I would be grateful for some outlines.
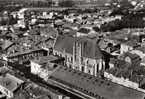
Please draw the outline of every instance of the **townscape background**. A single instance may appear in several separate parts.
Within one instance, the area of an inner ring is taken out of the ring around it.
[[[0,99],[145,99],[145,25],[145,0],[0,0]]]

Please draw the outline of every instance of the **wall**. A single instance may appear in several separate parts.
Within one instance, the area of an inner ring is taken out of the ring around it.
[[[104,69],[103,64],[103,60],[102,59],[98,59],[98,60],[90,58],[84,57],[82,55],[83,52],[82,43],[75,43],[73,47],[73,65],[76,66],[77,67],[78,65],[78,68],[77,69],[83,72],[87,73],[91,75],[97,76],[97,72],[98,72],[103,69]],[[82,71],[82,68],[84,68],[84,71]],[[73,68],[76,69],[75,67]]]
[[[0,85],[0,91],[4,94],[9,98],[12,98],[13,96],[13,92],[10,91],[4,87]]]
[[[140,88],[139,89],[139,84],[128,80],[129,79],[120,78],[116,77],[109,73],[105,72],[104,73],[104,77],[105,77],[112,81],[113,82],[127,87],[135,89],[141,92],[144,92],[145,94],[145,90]]]
[[[122,55],[123,53],[128,51],[130,50],[132,50],[134,49],[130,46],[123,44],[121,44],[121,46],[120,51]]]
[[[35,74],[35,75],[39,73],[40,71],[41,65],[38,64],[32,61],[31,61],[30,65],[31,63],[31,73]]]
[[[36,75],[37,75],[45,80],[48,80],[49,75],[50,75],[54,72],[52,71],[54,70],[50,71],[46,68],[42,68],[42,66],[37,63],[36,63],[32,61],[31,62],[31,73],[35,74]]]

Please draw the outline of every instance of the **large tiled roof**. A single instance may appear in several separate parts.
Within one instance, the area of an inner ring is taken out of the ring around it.
[[[40,64],[41,65],[45,63],[52,62],[56,61],[54,60],[59,60],[59,58],[55,56],[51,55],[47,56],[44,56],[37,59],[31,60],[34,61],[36,63]]]
[[[106,99],[144,99],[145,95],[144,93],[137,91],[133,89],[122,86],[118,84],[113,83],[110,81],[99,78],[83,73],[82,73],[78,71],[73,70],[66,67],[60,67],[51,75],[50,79],[52,79],[60,83],[65,84],[65,85],[76,89],[88,95],[95,97],[100,96],[105,98]]]
[[[73,43],[75,42],[75,38],[68,36],[58,36],[58,37],[55,44],[54,49],[58,51],[62,52],[66,51],[64,52],[71,53],[72,55],[73,51]]]
[[[102,57],[101,51],[100,50],[97,44],[97,41],[93,39],[90,39],[86,37],[80,37],[82,38],[74,37],[76,38],[69,36],[58,36],[58,37],[55,44],[54,49],[61,52],[65,52],[68,53],[73,54],[73,46],[75,42],[81,43],[83,45],[82,47],[83,53],[82,51],[82,56],[85,57],[89,58],[98,59]]]
[[[40,49],[36,48],[38,49],[27,50],[23,52],[19,52],[12,54],[9,55],[8,58],[11,58],[20,56],[28,54],[39,51],[46,51],[42,49]]]

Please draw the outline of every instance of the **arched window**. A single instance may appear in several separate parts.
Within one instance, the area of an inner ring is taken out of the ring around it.
[[[97,74],[99,71],[99,64],[97,64]]]
[[[88,68],[88,73],[91,74],[91,70],[89,69]]]
[[[85,70],[84,66],[82,66],[81,69],[82,72],[86,71]]]
[[[73,61],[73,57],[71,57],[71,64]]]

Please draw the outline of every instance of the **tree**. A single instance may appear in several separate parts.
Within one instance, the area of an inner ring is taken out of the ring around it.
[[[111,3],[110,1],[111,6],[113,6],[114,8],[118,7],[116,8],[127,9],[135,7],[131,4],[131,2],[127,0],[111,0]]]
[[[114,31],[119,30],[125,27],[122,25],[122,21],[118,19],[117,19],[113,21],[110,21],[112,22],[102,24],[100,28],[102,32],[103,30],[103,32],[110,31]]]
[[[59,6],[64,7],[73,7],[75,4],[75,2],[71,0],[66,0],[59,2]]]

